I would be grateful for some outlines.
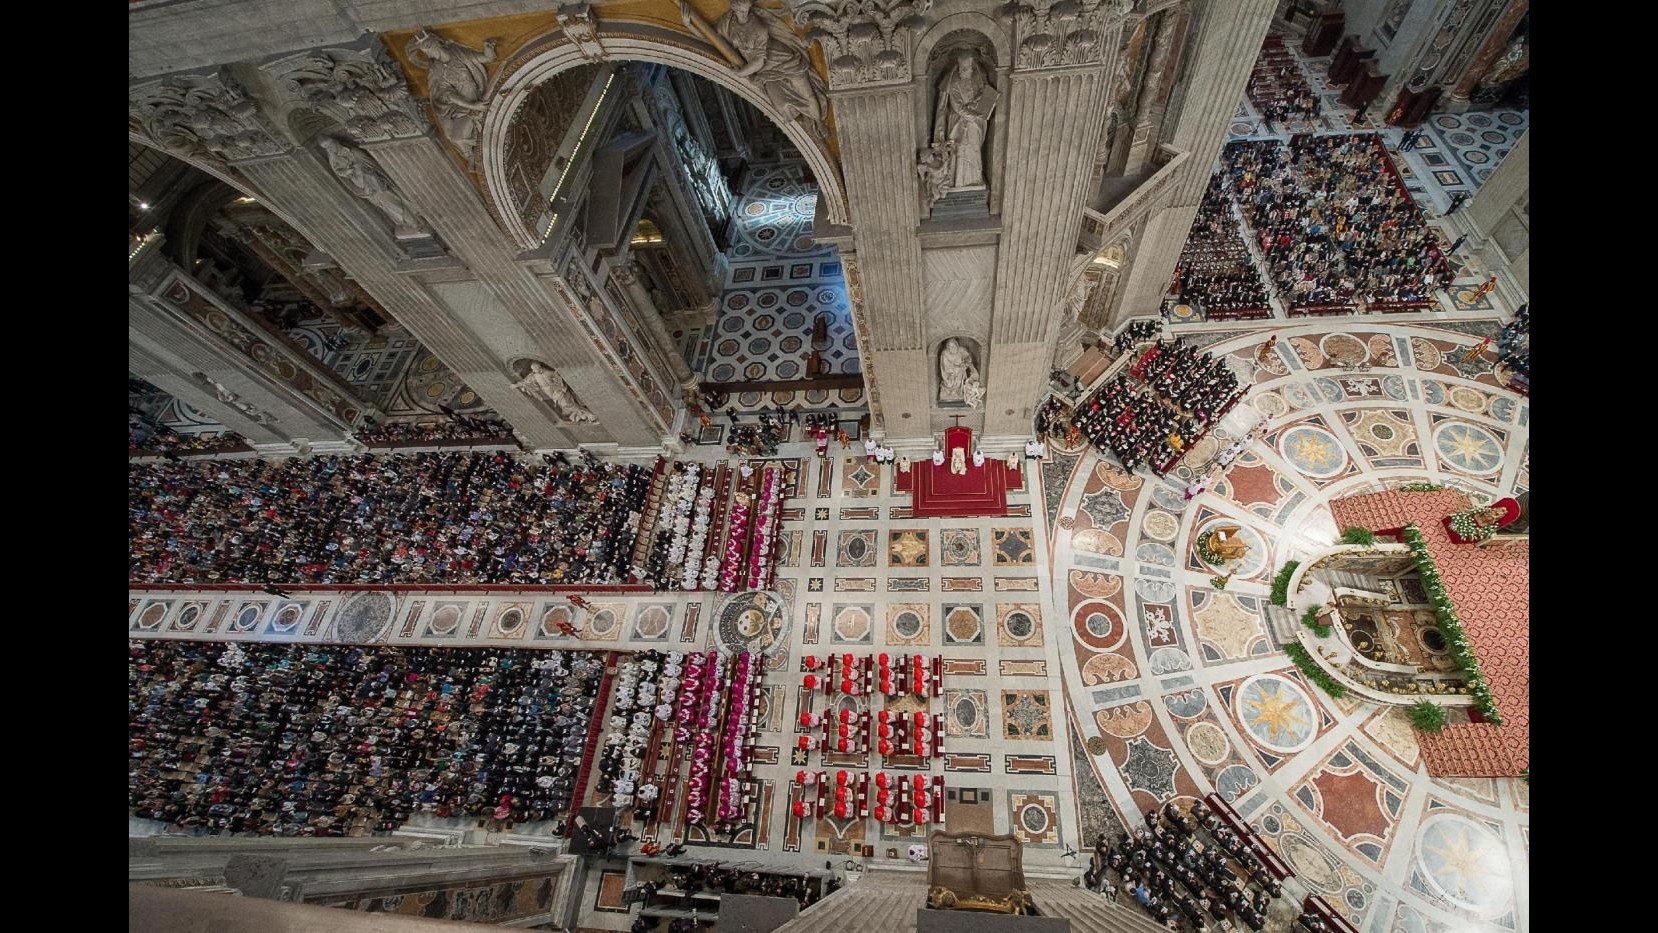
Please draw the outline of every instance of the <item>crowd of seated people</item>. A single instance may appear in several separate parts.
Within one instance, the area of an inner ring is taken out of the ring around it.
[[[211,454],[232,451],[245,451],[251,449],[244,438],[235,432],[226,431],[205,435],[182,435],[170,428],[129,419],[129,454],[142,453],[158,453],[170,460],[177,460],[180,454]]]
[[[417,812],[439,817],[492,817],[505,823],[561,819],[571,807],[605,661],[599,653],[476,648],[446,649],[137,640],[129,644],[129,803],[132,815],[200,834],[244,833],[285,836],[352,836],[392,831]]]
[[[538,465],[501,452],[474,451],[253,460],[133,463],[129,467],[129,579],[139,583],[614,584],[625,583],[653,471],[643,466],[601,463],[589,454],[573,464],[561,454]]]
[[[726,446],[728,452],[741,456],[776,456],[779,445],[787,439],[790,427],[783,419],[768,412],[759,412],[757,424],[738,423],[736,412],[733,410],[729,412],[732,422]]]
[[[1208,319],[1256,318],[1270,316],[1267,291],[1239,233],[1225,185],[1226,176],[1217,172],[1211,180],[1190,231],[1175,272],[1175,295],[1180,301],[1198,306]]]
[[[1321,115],[1321,103],[1290,53],[1281,43],[1269,37],[1254,65],[1247,87],[1248,96],[1265,120],[1267,130],[1274,130],[1274,124],[1292,121],[1312,122]]]
[[[503,420],[454,414],[441,421],[403,421],[376,425],[371,422],[366,427],[355,432],[356,439],[369,446],[434,446],[459,443],[481,444],[488,443],[517,444],[512,426]]]
[[[1057,398],[1049,395],[1038,408],[1034,417],[1034,425],[1036,437],[1045,440],[1053,433],[1063,433],[1068,430],[1071,409]]]
[[[1233,141],[1223,152],[1224,167],[1245,219],[1262,248],[1276,292],[1292,309],[1326,306],[1348,307],[1357,302],[1383,306],[1429,305],[1434,289],[1449,285],[1452,272],[1423,213],[1395,178],[1385,150],[1375,133],[1293,137],[1288,145],[1275,141]]]
[[[1223,360],[1211,356],[1178,337],[1172,342],[1160,341],[1147,350],[1133,366],[1117,375],[1076,407],[1071,422],[1101,450],[1109,450],[1129,472],[1147,463],[1160,475],[1169,470],[1189,446],[1241,395],[1237,377]]]
[[[1202,802],[1195,802],[1189,815],[1171,803],[1145,813],[1146,827],[1136,829],[1112,846],[1103,834],[1098,840],[1083,883],[1091,890],[1105,891],[1119,901],[1125,893],[1171,930],[1236,930],[1240,924],[1258,932],[1264,928],[1271,900],[1282,893],[1281,882],[1271,875],[1237,835],[1227,828]],[[1118,876],[1119,886],[1110,885],[1108,872]]]
[[[1159,320],[1142,318],[1131,321],[1113,340],[1113,347],[1118,354],[1126,352],[1136,345],[1156,339],[1162,333],[1162,324]]]

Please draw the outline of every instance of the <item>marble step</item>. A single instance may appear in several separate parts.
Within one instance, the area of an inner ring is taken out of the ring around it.
[[[1265,607],[1270,630],[1280,644],[1295,640],[1300,623],[1298,615],[1294,611],[1287,608],[1269,604]]]

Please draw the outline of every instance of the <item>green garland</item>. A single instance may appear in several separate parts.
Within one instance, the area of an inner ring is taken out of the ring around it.
[[[1414,728],[1422,732],[1435,733],[1440,732],[1446,724],[1446,714],[1443,706],[1427,700],[1422,700],[1408,708],[1408,715]]]
[[[1274,579],[1271,591],[1271,604],[1282,607],[1287,606],[1288,590],[1290,580],[1299,565],[1298,561],[1291,560],[1286,563]]]
[[[1479,542],[1487,540],[1495,535],[1497,529],[1495,524],[1481,525],[1475,521],[1475,516],[1488,510],[1482,507],[1470,509],[1454,513],[1449,518],[1450,528],[1458,537],[1468,542]]]
[[[1350,527],[1343,532],[1341,539],[1344,543],[1353,545],[1370,546],[1375,543],[1375,533],[1362,527]]]
[[[1198,555],[1205,563],[1216,566],[1221,566],[1226,563],[1225,559],[1216,554],[1209,549],[1209,545],[1213,532],[1204,532],[1198,536],[1196,543]]]
[[[1403,536],[1410,549],[1424,588],[1434,609],[1436,618],[1445,634],[1450,653],[1465,675],[1477,709],[1486,720],[1495,724],[1503,723],[1492,695],[1449,598],[1447,590],[1439,574],[1420,530],[1414,523],[1403,528]]]
[[[1416,482],[1406,483],[1397,488],[1403,492],[1431,492],[1443,490],[1445,486],[1436,483],[1422,481],[1424,482]]]
[[[1289,642],[1284,647],[1285,652],[1308,679],[1322,688],[1332,697],[1338,699],[1343,698],[1346,694],[1346,687],[1335,680],[1321,667],[1314,661],[1304,647],[1297,642]]]
[[[1309,606],[1301,618],[1302,624],[1312,630],[1321,638],[1329,637],[1333,630],[1332,624],[1320,622],[1319,618],[1322,606]]]
[[[1218,575],[1211,578],[1210,585],[1217,591],[1225,589],[1229,581],[1227,577],[1223,575]]]

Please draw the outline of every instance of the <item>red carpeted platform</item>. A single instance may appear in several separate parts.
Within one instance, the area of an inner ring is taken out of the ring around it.
[[[907,483],[903,474],[899,475],[897,489],[912,491],[913,501],[911,513],[913,517],[946,517],[1005,516],[1007,512],[1006,496],[1009,486],[1019,488],[1022,478],[1017,470],[1010,472],[1003,461],[987,459],[982,467],[972,466],[972,432],[969,428],[953,427],[945,430],[945,463],[935,467],[929,459],[913,464]],[[965,476],[950,473],[951,453],[958,448],[964,450],[967,463]]]

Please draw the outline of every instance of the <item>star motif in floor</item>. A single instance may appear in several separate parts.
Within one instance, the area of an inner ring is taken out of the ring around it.
[[[1335,467],[1335,453],[1332,445],[1320,438],[1304,434],[1291,441],[1292,454],[1295,460],[1312,465],[1321,469],[1327,469]]]
[[[1279,742],[1281,733],[1286,736],[1297,733],[1310,724],[1299,712],[1303,705],[1298,697],[1283,697],[1278,684],[1263,683],[1253,695],[1246,699],[1246,716],[1251,727],[1266,725],[1272,741]]]

